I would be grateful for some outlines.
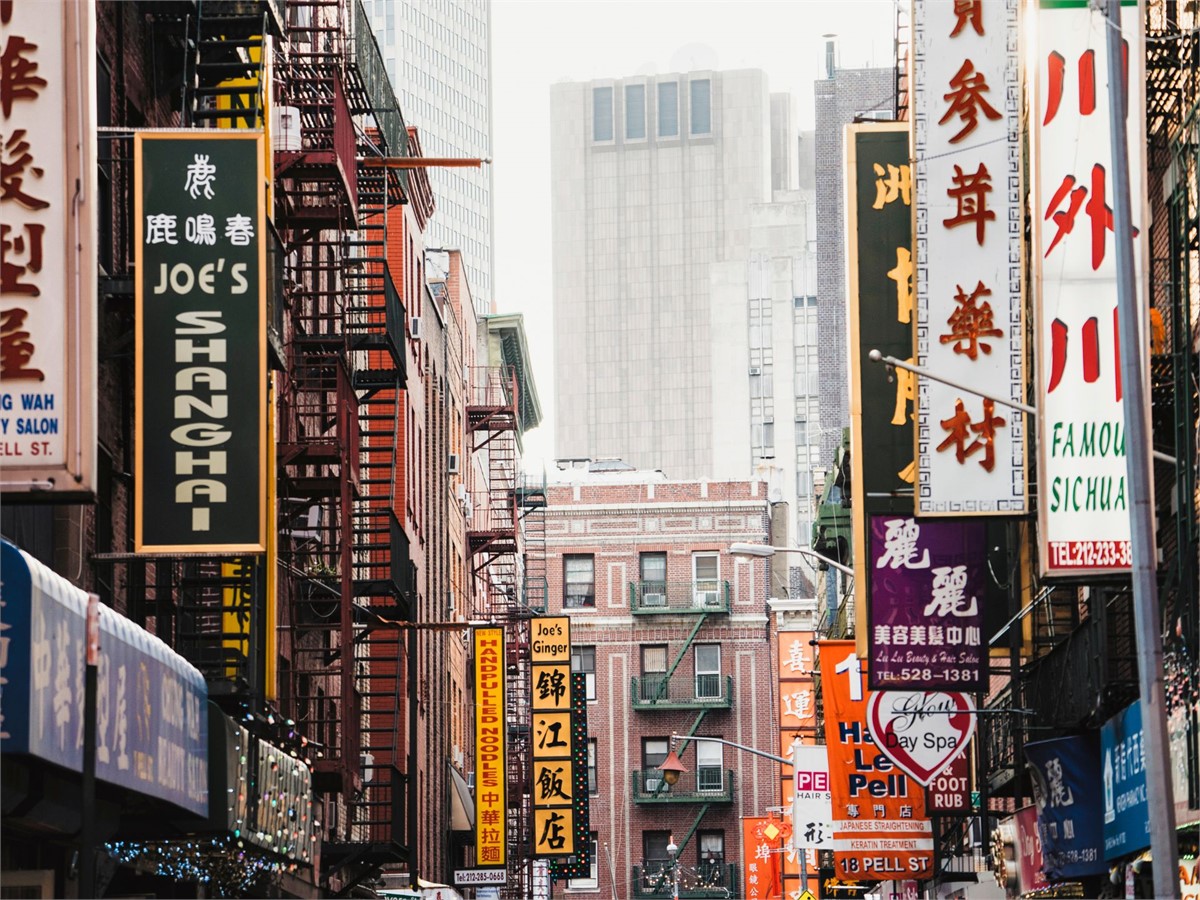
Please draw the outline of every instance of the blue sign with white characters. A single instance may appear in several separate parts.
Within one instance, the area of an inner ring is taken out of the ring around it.
[[[100,651],[97,673],[97,727],[96,778],[171,802],[198,815],[208,815],[207,742],[207,689],[202,674],[159,639],[106,606],[99,607]],[[35,756],[74,771],[82,771],[84,687],[88,595],[9,542],[0,540],[0,752]]]
[[[1151,842],[1145,770],[1141,705],[1139,699],[1107,721],[1101,729],[1101,774],[1103,786],[1105,859],[1111,860],[1149,847]]]
[[[1099,753],[1095,733],[1027,744],[1024,749],[1032,768],[1044,872],[1050,881],[1066,880],[1106,872],[1101,814],[1100,769]]]

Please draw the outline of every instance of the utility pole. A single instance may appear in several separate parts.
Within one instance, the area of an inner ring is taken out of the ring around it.
[[[1132,561],[1132,583],[1139,686],[1142,705],[1143,741],[1155,897],[1178,896],[1178,859],[1166,718],[1160,608],[1158,599],[1153,532],[1153,501],[1144,361],[1149,347],[1138,325],[1145,312],[1137,298],[1127,128],[1127,90],[1141,90],[1141,85],[1129,84],[1122,62],[1121,0],[1092,0],[1095,5],[1105,4],[1113,186],[1113,225],[1116,254],[1118,317],[1121,380],[1124,390],[1124,418],[1127,435],[1127,477],[1129,489]],[[1130,53],[1143,52],[1141,47],[1130,47]],[[1134,7],[1135,15],[1142,15],[1140,4]]]

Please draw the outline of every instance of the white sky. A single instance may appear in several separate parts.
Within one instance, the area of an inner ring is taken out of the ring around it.
[[[554,414],[551,239],[550,234],[550,88],[553,83],[697,69],[763,68],[771,91],[790,91],[797,97],[801,129],[813,127],[813,82],[823,76],[826,32],[838,35],[838,65],[844,68],[892,65],[896,0],[543,0],[492,0],[494,235],[495,296],[499,312],[523,312],[544,424],[525,437],[525,463],[531,474],[552,466]]]

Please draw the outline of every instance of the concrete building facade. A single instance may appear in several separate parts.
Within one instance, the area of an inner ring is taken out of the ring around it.
[[[658,472],[574,470],[574,482],[548,487],[547,532],[548,614],[567,614],[571,618],[573,670],[588,674],[588,708],[590,816],[594,852],[590,876],[566,880],[565,890],[628,898],[662,896],[670,839],[679,847],[682,886],[742,893],[740,817],[759,815],[780,804],[779,765],[702,738],[717,737],[769,751],[778,745],[778,724],[771,684],[772,659],[768,640],[768,560],[731,557],[727,548],[734,541],[766,542],[770,537],[770,511],[764,482],[668,481]],[[688,771],[668,788],[656,767],[666,758],[673,733],[694,738],[675,746]]]
[[[363,5],[407,123],[419,127],[425,154],[430,157],[490,158],[492,144],[491,111],[491,9],[488,0],[445,0],[435,3],[402,3],[391,0],[363,0]],[[490,166],[429,169],[429,177],[437,202],[436,214],[431,218],[426,243],[430,248],[461,249],[477,313],[491,312],[493,296],[492,183]]]
[[[559,85],[552,91],[555,339],[557,404],[556,452],[562,458],[619,457],[638,467],[660,469],[673,478],[764,479],[774,502],[789,502],[795,515],[785,541],[804,539],[811,519],[817,412],[815,208],[811,171],[812,142],[799,139],[794,97],[769,92],[764,72],[745,70],[678,74]]]

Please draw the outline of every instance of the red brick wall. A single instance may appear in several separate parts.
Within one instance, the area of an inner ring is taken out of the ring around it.
[[[774,753],[779,745],[772,644],[767,613],[768,560],[732,557],[727,551],[732,542],[769,543],[769,508],[763,482],[657,482],[651,485],[610,483],[551,486],[547,514],[549,613],[563,613],[563,554],[594,554],[596,609],[564,611],[571,617],[572,644],[595,646],[596,700],[588,705],[589,736],[597,740],[597,793],[592,795],[591,822],[602,849],[598,871],[601,896],[631,896],[630,868],[642,864],[643,831],[670,830],[679,844],[693,828],[702,803],[637,804],[632,799],[631,772],[642,767],[642,739],[689,733],[697,721],[699,710],[633,710],[630,681],[641,674],[641,647],[665,643],[670,664],[686,646],[671,682],[692,680],[696,643],[718,643],[721,648],[721,675],[733,677],[733,708],[706,712],[695,735],[718,737]],[[630,583],[639,580],[639,552],[667,551],[669,583],[691,581],[691,553],[696,550],[719,550],[719,579],[731,582],[731,613],[708,614],[691,644],[686,642],[697,621],[697,614],[632,615],[629,607]],[[739,817],[757,815],[781,804],[777,763],[725,747],[721,766],[735,772],[733,804],[711,804],[697,829],[724,831],[726,862],[741,863]],[[685,865],[694,869],[699,859],[696,836],[680,852]],[[682,756],[685,766],[695,771],[695,745],[689,743]],[[609,857],[617,878],[610,885]]]

